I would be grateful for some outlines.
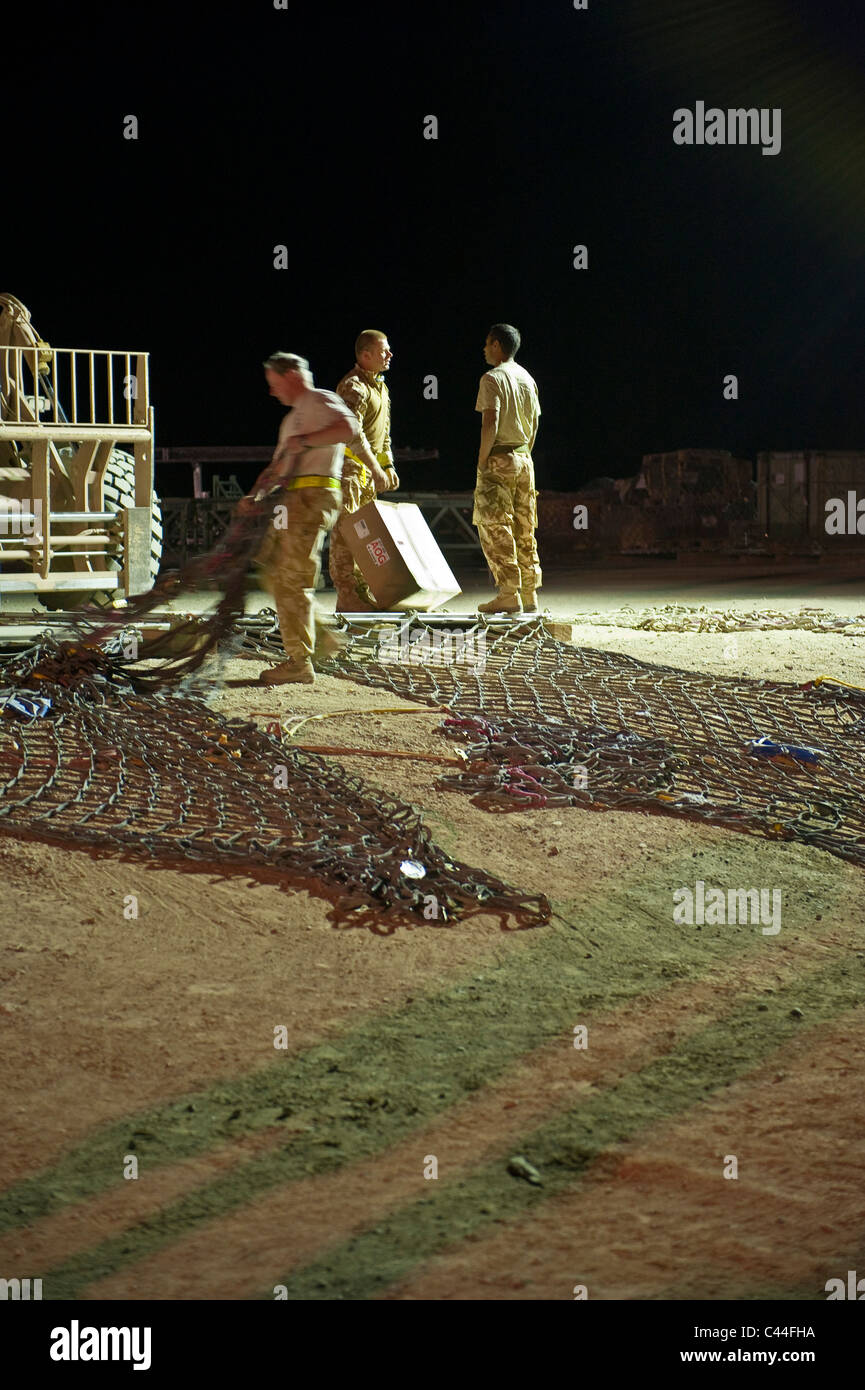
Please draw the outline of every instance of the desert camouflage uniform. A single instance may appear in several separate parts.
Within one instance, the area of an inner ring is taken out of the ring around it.
[[[486,560],[500,594],[533,593],[541,585],[542,577],[535,535],[537,524],[537,500],[532,459],[528,452],[492,453],[486,463],[478,468],[472,521],[477,528]]]
[[[390,434],[390,396],[383,374],[376,375],[357,365],[338,382],[336,391],[359,421],[359,432],[345,451],[342,480],[343,510],[349,515],[375,499],[377,494],[373,478],[367,467],[353,450],[365,444],[385,470],[394,468]],[[377,604],[353,558],[347,543],[336,529],[331,535],[329,561],[330,573],[338,592],[338,604],[355,594],[368,606],[375,608]]]
[[[323,487],[287,491],[280,496],[279,504],[286,511],[278,513],[278,524],[272,528],[256,560],[265,569],[260,582],[274,597],[285,655],[299,663],[312,658],[316,647],[315,594],[321,567],[321,555],[325,535],[331,533],[341,511],[341,491]]]
[[[319,446],[294,456],[288,483],[274,498],[274,521],[255,559],[262,570],[261,584],[273,594],[286,656],[300,665],[312,659],[316,646],[315,595],[325,535],[332,530],[341,510],[340,476],[343,464],[343,444]],[[258,480],[257,486],[263,488],[279,480],[281,469],[280,445],[291,437],[320,431],[343,419],[355,426],[356,422],[341,400],[332,392],[315,389],[308,391],[283,420],[274,459]],[[295,486],[299,480],[308,479],[310,486]]]
[[[540,411],[536,384],[529,374],[512,359],[482,376],[476,409],[482,411],[497,404],[499,412],[496,439],[488,459],[478,467],[472,521],[477,528],[485,557],[500,594],[533,594],[541,585],[542,577],[535,535],[537,524],[537,494],[530,448],[535,436]]]

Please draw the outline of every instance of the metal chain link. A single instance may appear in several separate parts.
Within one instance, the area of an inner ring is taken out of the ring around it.
[[[804,685],[693,673],[620,654],[562,643],[551,637],[542,618],[486,632],[485,657],[473,672],[454,665],[380,662],[370,633],[355,639],[323,669],[359,682],[451,710],[442,732],[468,741],[465,770],[442,776],[440,786],[471,792],[476,802],[490,809],[511,810],[535,806],[588,805],[635,809],[704,820],[771,837],[803,841],[865,865],[865,693],[822,678]],[[764,757],[750,745],[768,738],[776,750]]]
[[[679,604],[668,604],[635,608],[626,604],[615,610],[595,610],[573,614],[572,621],[581,626],[607,626],[659,632],[734,632],[752,630],[770,631],[799,630],[856,636],[865,634],[865,613],[849,618],[819,607],[803,607],[797,612],[768,609],[739,610],[734,608],[710,608],[704,605],[697,607]]]
[[[23,830],[70,844],[103,844],[121,849],[240,866],[258,865],[286,873],[295,884],[316,879],[331,902],[330,919],[341,924],[364,922],[379,931],[390,930],[397,919],[441,921],[484,910],[529,926],[550,919],[546,897],[519,892],[489,873],[454,860],[433,842],[418,809],[362,782],[325,758],[286,747],[251,722],[219,716],[200,697],[136,688],[124,662],[99,648],[42,637],[38,646],[0,663],[0,684],[13,691],[36,690],[52,702],[45,717],[21,718],[7,708],[0,716],[0,828],[11,834]]]

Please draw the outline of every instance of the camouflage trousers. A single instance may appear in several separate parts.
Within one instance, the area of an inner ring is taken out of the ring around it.
[[[537,525],[537,494],[531,457],[524,453],[492,454],[484,465],[478,467],[472,522],[477,528],[486,560],[500,594],[534,592],[543,582],[535,536]]]
[[[337,529],[331,533],[329,557],[329,570],[338,594],[337,603],[349,605],[351,599],[355,594],[366,604],[374,608],[377,604],[353,558],[346,542]],[[349,515],[376,498],[376,490],[370,471],[346,457],[342,480],[343,511]]]
[[[339,490],[323,487],[288,489],[282,494],[281,504],[286,510],[277,509],[273,526],[256,559],[256,563],[264,568],[263,584],[274,596],[283,645],[287,656],[300,662],[312,658],[315,646],[315,590],[321,567],[321,554],[325,536],[333,527],[339,515],[341,503]]]

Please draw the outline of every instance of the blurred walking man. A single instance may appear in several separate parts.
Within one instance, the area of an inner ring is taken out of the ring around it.
[[[537,525],[537,501],[532,454],[541,413],[536,382],[514,359],[521,342],[519,330],[505,323],[491,326],[484,347],[484,356],[491,369],[482,376],[475,410],[483,413],[473,516],[485,556],[498,590],[496,597],[477,608],[480,613],[516,613],[537,609],[536,592],[543,582],[535,536]]]
[[[292,409],[283,419],[274,458],[258,479],[251,495],[237,505],[241,513],[260,502],[274,488],[274,521],[258,560],[268,568],[287,660],[261,675],[261,684],[314,683],[315,618],[314,597],[324,538],[339,516],[344,445],[355,437],[358,422],[341,399],[332,392],[315,388],[307,360],[294,354],[276,353],[263,364],[271,396]]]
[[[377,493],[394,491],[400,484],[393,466],[390,427],[390,396],[384,377],[393,356],[386,335],[378,330],[363,330],[355,344],[356,364],[338,383],[336,390],[358,421],[357,433],[346,448],[342,482],[344,511],[349,515],[376,498]],[[334,531],[330,541],[329,569],[337,591],[336,610],[340,612],[376,611],[378,605],[355,563],[347,544],[338,531]]]

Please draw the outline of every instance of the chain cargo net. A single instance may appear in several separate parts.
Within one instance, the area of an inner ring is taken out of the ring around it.
[[[119,654],[120,637],[106,648],[56,641],[47,636],[37,646],[0,662],[0,829],[80,846],[97,846],[247,869],[255,865],[283,873],[295,888],[309,886],[331,900],[330,920],[340,925],[365,925],[384,935],[402,920],[438,922],[483,911],[525,927],[549,920],[550,908],[544,896],[524,894],[489,874],[452,859],[432,841],[417,809],[372,788],[326,759],[287,748],[251,722],[216,715],[199,695],[137,689]]]
[[[500,811],[566,805],[632,809],[684,816],[780,839],[799,840],[865,865],[865,692],[821,677],[801,687],[772,681],[722,678],[646,663],[625,655],[555,641],[540,618],[503,629],[482,623],[459,636],[459,652],[444,654],[441,633],[416,622],[403,646],[379,628],[357,635],[325,666],[331,673],[450,709],[442,731],[467,743],[465,770],[441,776],[439,786],[471,792],[477,805]]]
[[[629,605],[613,610],[597,610],[574,614],[572,620],[579,625],[620,627],[635,630],[683,632],[729,632],[753,630],[770,631],[798,630],[854,636],[865,635],[865,614],[847,617],[819,607],[802,607],[797,611],[782,611],[771,609],[740,610],[735,608],[710,608],[704,605],[698,607],[676,604],[668,604],[636,609]]]

